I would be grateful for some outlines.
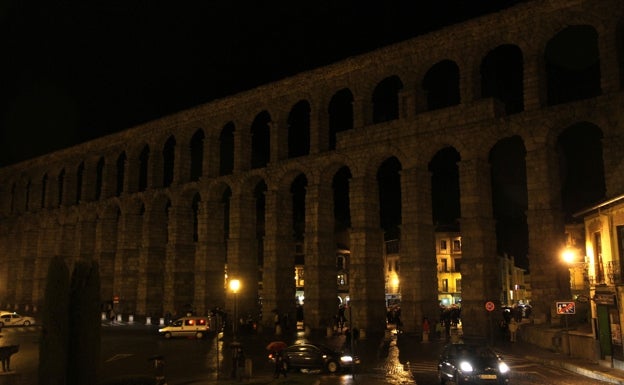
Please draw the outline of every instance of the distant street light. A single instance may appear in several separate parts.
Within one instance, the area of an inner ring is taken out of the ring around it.
[[[236,279],[232,279],[231,281],[230,279],[229,286],[230,290],[234,293],[235,298],[234,305],[234,311],[233,332],[233,337],[235,342],[237,340],[238,318],[238,293],[241,285],[240,280]]]

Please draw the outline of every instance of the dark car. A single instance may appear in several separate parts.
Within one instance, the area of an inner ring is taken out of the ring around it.
[[[298,344],[290,346],[281,351],[284,358],[284,364],[287,370],[294,369],[319,369],[334,373],[344,368],[350,368],[355,364],[359,363],[359,359],[355,358],[348,354],[342,352],[338,352],[326,346],[319,344],[305,343],[307,344]]]
[[[494,384],[501,385],[508,384],[509,380],[510,369],[499,354],[490,348],[483,345],[458,343],[460,344],[450,344],[444,347],[438,365],[438,376],[441,384],[445,384],[448,380],[455,385],[470,384]]]

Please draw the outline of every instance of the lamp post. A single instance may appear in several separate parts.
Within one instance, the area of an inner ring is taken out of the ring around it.
[[[240,289],[240,280],[236,279],[232,279],[231,281],[230,279],[229,286],[230,290],[234,293],[234,311],[233,332],[233,336],[235,342],[237,340],[238,318],[238,293]]]

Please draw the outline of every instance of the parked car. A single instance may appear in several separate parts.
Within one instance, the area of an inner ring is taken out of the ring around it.
[[[346,368],[352,368],[354,364],[359,364],[359,358],[350,355],[342,352],[338,352],[326,346],[319,344],[306,343],[292,345],[284,349],[281,353],[283,357],[286,370],[295,369],[317,369],[324,370],[330,373],[334,373]]]
[[[200,339],[206,336],[210,329],[210,318],[206,316],[190,316],[180,318],[172,322],[171,324],[159,329],[159,333],[166,338],[177,337],[194,337]]]
[[[483,345],[458,343],[446,345],[443,350],[438,365],[438,375],[441,385],[451,381],[454,385],[471,384],[492,384],[503,385],[508,384],[510,376],[510,369],[499,354],[490,348]]]
[[[15,325],[22,325],[27,326],[37,323],[33,317],[21,315],[15,312],[3,311],[5,312],[0,312],[0,327]]]

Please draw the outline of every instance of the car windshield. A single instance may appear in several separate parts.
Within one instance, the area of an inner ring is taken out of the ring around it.
[[[478,357],[491,359],[497,357],[495,353],[489,348],[477,345],[463,345],[459,344],[457,345],[453,345],[448,355],[460,358],[465,357],[470,357],[474,358]]]

